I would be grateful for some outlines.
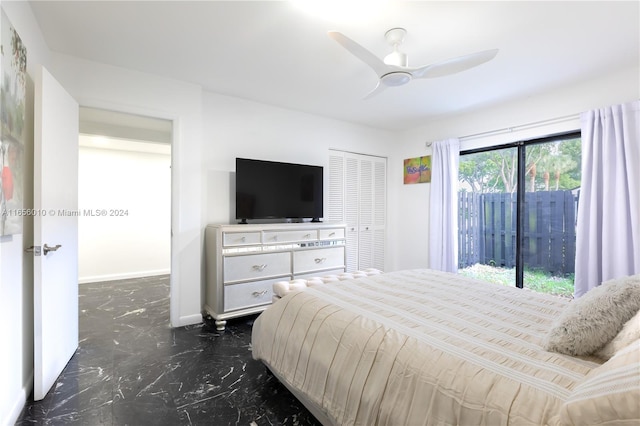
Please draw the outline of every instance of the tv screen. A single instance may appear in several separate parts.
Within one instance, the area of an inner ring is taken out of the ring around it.
[[[309,218],[316,221],[323,217],[323,167],[319,166],[267,161],[241,158],[236,158],[236,218],[245,221],[249,219],[304,219]]]

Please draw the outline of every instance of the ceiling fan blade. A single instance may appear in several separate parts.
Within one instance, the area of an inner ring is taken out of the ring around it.
[[[375,88],[364,97],[363,100],[367,100],[375,96],[386,89],[389,86],[385,86],[387,85],[381,83],[379,80]]]
[[[409,70],[414,78],[434,78],[454,74],[475,67],[491,60],[497,55],[499,49],[492,49],[454,58],[449,59],[433,64]]]
[[[379,58],[356,42],[339,32],[335,31],[328,31],[328,36],[340,44],[351,53],[371,67],[379,77],[389,71],[389,67]]]

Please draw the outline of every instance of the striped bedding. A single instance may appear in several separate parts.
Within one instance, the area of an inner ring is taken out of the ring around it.
[[[551,324],[568,302],[557,297],[486,283],[457,275],[428,270],[410,270],[317,285],[286,296],[264,311],[254,324],[252,340],[253,356],[266,364],[273,372],[324,424],[349,425],[459,425],[556,424],[561,407],[574,389],[590,371],[600,366],[601,362],[545,352],[540,345]]]

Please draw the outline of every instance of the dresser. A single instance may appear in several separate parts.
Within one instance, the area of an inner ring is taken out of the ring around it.
[[[206,278],[204,315],[214,318],[217,330],[224,330],[228,319],[261,312],[272,302],[273,292],[273,283],[279,281],[342,273],[346,271],[346,225],[338,223],[311,223],[224,225],[207,225],[205,232]]]

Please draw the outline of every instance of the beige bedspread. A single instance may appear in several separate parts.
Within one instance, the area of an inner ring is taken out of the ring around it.
[[[303,291],[287,295],[263,312],[254,324],[252,340],[253,357],[262,361],[325,422],[343,425],[417,425],[436,424],[477,425],[539,425],[556,423],[560,407],[575,386],[599,363],[544,351],[540,345],[553,320],[568,302],[556,297],[514,288],[485,283],[457,275],[427,270],[410,270],[314,286]]]

